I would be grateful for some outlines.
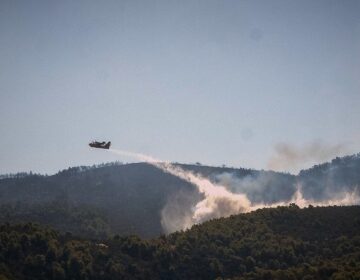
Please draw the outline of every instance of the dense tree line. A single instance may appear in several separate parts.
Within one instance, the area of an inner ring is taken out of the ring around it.
[[[69,231],[75,234],[90,238],[100,238],[110,233],[129,234],[137,234],[144,238],[155,237],[163,233],[161,222],[161,212],[170,200],[176,198],[176,202],[185,209],[190,209],[202,198],[194,186],[174,176],[145,163],[129,164],[116,163],[74,167],[63,170],[54,175],[48,176],[30,173],[20,173],[11,175],[0,176],[0,223],[7,222],[37,222],[51,226],[63,232]],[[359,192],[360,180],[360,154],[335,159],[331,161],[300,172],[297,176],[269,171],[259,171],[250,169],[223,167],[214,167],[197,164],[193,165],[175,164],[186,170],[199,174],[217,183],[224,183],[233,193],[244,193],[254,203],[273,203],[290,201],[299,185],[304,198],[314,201],[321,201],[336,198],[347,193]]]
[[[358,154],[342,157],[338,157],[329,162],[317,165],[309,169],[301,171],[298,176],[298,180],[302,187],[303,196],[308,199],[319,200],[328,199],[333,197],[337,194],[346,192],[349,193],[359,192],[360,180],[360,153]]]
[[[73,223],[77,218],[79,212],[91,212],[106,223],[111,232],[125,234],[138,234],[144,237],[155,237],[162,233],[160,213],[166,202],[168,197],[180,189],[194,196],[195,188],[191,185],[173,176],[164,173],[152,166],[144,163],[126,165],[116,164],[101,165],[94,167],[77,167],[66,169],[52,176],[28,175],[0,179],[0,207],[9,211],[0,211],[0,221],[5,222],[21,221],[25,222],[32,221],[48,224],[61,231],[82,232],[88,232],[82,223]],[[50,217],[45,217],[48,212]]]
[[[161,222],[161,212],[168,200],[179,192],[185,197],[192,198],[180,203],[186,207],[191,208],[201,197],[194,186],[170,174],[165,173],[158,169],[146,163],[127,164],[114,163],[112,164],[103,164],[91,167],[82,166],[69,168],[50,176],[45,176],[29,173],[5,176],[0,182],[0,222],[37,222],[46,224],[64,232],[69,231],[76,233],[86,233],[85,237],[99,237],[99,232],[104,231],[98,227],[102,225],[106,232],[125,234],[137,234],[146,238],[155,237],[163,233]],[[181,167],[206,176],[211,176],[225,172],[234,172],[239,176],[245,176],[258,173],[259,171],[244,169],[213,167],[198,165],[181,165]],[[95,232],[89,229],[91,215],[88,215],[87,223],[75,222],[83,212],[92,213],[93,223],[97,224]],[[283,177],[283,173],[275,176]]]
[[[79,212],[93,212],[97,220],[93,222],[108,228],[104,231],[123,234],[137,234],[145,238],[158,236],[163,233],[160,214],[170,197],[174,197],[179,192],[185,197],[190,198],[180,202],[185,207],[191,208],[201,197],[194,186],[170,174],[165,173],[150,165],[144,163],[130,164],[123,164],[116,162],[107,164],[73,167],[61,171],[51,176],[28,173],[9,174],[0,177],[0,222],[40,222],[51,226],[58,230],[78,233],[83,232],[85,237],[98,237],[98,229],[93,236],[84,223],[76,223]],[[276,184],[272,181],[267,182],[272,185],[263,187],[283,189],[294,183],[293,176],[286,174],[245,169],[215,167],[200,165],[186,165],[175,163],[182,168],[197,173],[216,181],[216,176],[225,172],[230,172],[238,177],[253,176],[264,174],[276,179],[281,184]],[[52,213],[47,218],[46,213]],[[97,213],[101,212],[101,218]]]
[[[70,234],[60,234],[48,228],[33,224],[5,225],[0,226],[0,279],[157,279],[360,279],[360,206],[334,207],[312,207],[301,209],[294,205],[272,209],[264,209],[253,212],[210,221],[193,227],[185,232],[178,232],[147,241],[136,236],[116,236],[102,240],[89,240],[78,238]]]
[[[111,236],[111,230],[106,217],[104,213],[96,208],[83,205],[81,206],[74,206],[60,200],[47,203],[31,205],[25,203],[7,204],[0,205],[0,224],[8,222],[12,224],[32,222],[50,226],[55,229],[64,233],[66,232],[70,232],[75,235],[90,238],[105,238]]]

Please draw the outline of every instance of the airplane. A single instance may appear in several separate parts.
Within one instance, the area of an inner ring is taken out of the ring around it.
[[[104,142],[100,142],[94,141],[90,143],[89,142],[89,146],[93,148],[97,148],[108,149],[110,148],[111,143],[110,141],[106,143],[104,140]]]

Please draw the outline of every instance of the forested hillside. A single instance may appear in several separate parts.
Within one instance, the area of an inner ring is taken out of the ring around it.
[[[187,208],[192,208],[201,197],[194,186],[174,176],[164,172],[146,163],[128,164],[124,165],[115,163],[93,167],[80,167],[70,168],[51,176],[45,176],[34,174],[19,174],[5,177],[0,180],[0,222],[36,222],[48,225],[64,232],[68,231],[74,234],[87,237],[102,238],[110,234],[137,234],[143,237],[154,237],[163,233],[160,214],[169,198],[174,197],[180,193],[182,197],[181,204]],[[193,165],[180,165],[184,168],[214,179],[216,175],[225,172],[232,172],[240,177],[251,176],[255,177],[261,174],[272,174],[272,172]],[[271,187],[287,188],[289,181],[292,185],[294,176],[278,173],[276,177],[280,178],[285,177],[287,181]]]
[[[0,199],[1,207],[0,220],[4,222],[34,221],[50,225],[60,230],[69,231],[89,237],[101,237],[108,232],[127,234],[134,233],[147,237],[161,235],[160,212],[168,196],[180,189],[193,195],[194,190],[192,186],[176,177],[163,173],[153,166],[139,163],[141,164],[117,165],[118,164],[90,168],[84,167],[70,168],[52,176],[29,175],[18,178],[9,178],[0,180]]]
[[[175,209],[176,214],[192,209],[202,197],[194,186],[185,181],[145,163],[127,164],[114,163],[91,167],[77,167],[66,169],[54,175],[48,176],[26,173],[2,176],[0,180],[0,223],[36,222],[41,224],[48,225],[62,232],[70,232],[75,235],[91,238],[103,238],[116,234],[136,234],[144,238],[155,237],[164,233],[161,222],[161,212],[165,206],[169,209]],[[331,161],[300,172],[298,176],[270,171],[203,166],[199,164],[191,165],[178,164],[181,168],[203,176],[216,183],[222,184],[231,192],[245,194],[252,203],[289,203],[300,185],[304,199],[318,202],[335,199],[347,193],[354,193],[359,197],[360,175],[360,154],[341,158],[337,158]]]
[[[359,191],[360,183],[360,154],[342,157],[338,157],[329,162],[317,165],[309,169],[301,171],[298,176],[298,180],[302,187],[304,198],[311,198],[315,200],[319,200],[331,198],[334,194],[345,191],[350,192]]]
[[[334,207],[311,207],[300,210],[295,204],[288,207],[280,207],[272,209],[264,209],[253,212],[210,221],[193,227],[189,230],[150,240],[143,240],[135,236],[122,237],[116,236],[110,239],[96,241],[75,238],[69,234],[60,234],[50,229],[31,224],[15,225],[1,225],[0,230],[0,279],[60,279],[215,279],[360,279],[360,206]]]

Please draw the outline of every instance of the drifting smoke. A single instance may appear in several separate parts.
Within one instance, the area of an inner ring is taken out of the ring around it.
[[[196,186],[199,193],[203,195],[204,198],[193,207],[191,218],[188,214],[184,217],[179,218],[177,214],[168,213],[169,209],[169,204],[166,205],[162,214],[162,224],[166,232],[187,228],[194,224],[199,223],[214,218],[226,217],[236,213],[247,212],[251,204],[245,194],[235,194],[230,192],[223,186],[215,184],[209,180],[191,172],[183,170],[183,169],[168,162],[164,162],[152,157],[141,154],[118,150],[111,149],[110,151],[120,155],[134,157],[144,161],[160,169],[165,172],[178,177]]]
[[[317,206],[342,205],[353,205],[360,204],[360,190],[357,185],[350,183],[346,184],[343,182],[337,186],[336,192],[333,185],[337,182],[331,181],[332,172],[326,176],[326,179],[317,179],[312,175],[312,185],[308,184],[302,177],[298,178],[290,175],[265,172],[254,176],[247,176],[240,178],[230,173],[224,173],[217,176],[216,179],[229,189],[235,192],[242,192],[250,199],[251,203],[250,211],[265,207],[270,207],[285,206],[294,203],[301,207],[306,207],[310,205]],[[322,191],[321,196],[316,191],[319,187]],[[324,180],[325,184],[321,184]]]
[[[161,162],[161,160],[154,158],[150,156],[139,153],[136,153],[122,150],[114,149],[107,150],[118,155],[128,157],[136,158],[142,161],[144,161],[148,163],[154,163]]]
[[[181,191],[175,195],[169,198],[161,214],[162,218],[161,221],[164,231],[168,233],[189,228],[193,225],[214,218],[226,217],[235,214],[247,212],[266,207],[275,207],[295,203],[300,207],[305,207],[311,204],[315,206],[338,205],[347,205],[360,204],[360,198],[358,188],[344,189],[329,197],[323,197],[322,199],[309,197],[304,198],[301,183],[298,182],[293,175],[277,174],[274,172],[261,172],[255,176],[248,176],[241,178],[229,173],[224,173],[215,177],[215,183],[198,174],[185,170],[178,166],[146,155],[125,151],[110,149],[109,151],[122,156],[133,157],[146,162],[158,168],[167,173],[171,174],[192,184],[196,187],[200,195],[200,199],[192,197]]]
[[[302,208],[310,206],[310,205],[315,206],[328,206],[339,205],[344,206],[355,205],[360,204],[360,198],[359,193],[357,189],[350,193],[345,193],[347,192],[342,193],[331,199],[322,201],[317,201],[309,199],[304,198],[301,190],[301,186],[299,186],[291,200],[286,202],[280,202],[272,204],[258,204],[254,205],[252,210],[271,207],[286,206],[293,203]]]
[[[344,144],[332,145],[327,145],[321,141],[317,141],[307,145],[303,147],[296,147],[289,144],[284,143],[280,143],[275,146],[275,154],[270,159],[268,163],[268,168],[272,170],[279,171],[290,171],[295,172],[302,168],[307,164],[312,165],[318,162],[326,161],[340,154],[345,152],[347,148]]]
[[[232,214],[246,211],[250,206],[250,202],[245,194],[234,194],[227,190],[224,186],[215,184],[209,180],[198,175],[196,175],[189,171],[186,171],[178,167],[168,163],[158,164],[158,167],[167,172],[189,182],[197,187],[200,194],[204,194],[204,199],[199,202],[195,205],[192,219],[194,223],[199,223],[213,218],[217,218],[231,215]]]
[[[215,177],[215,181],[224,186],[233,193],[242,193],[246,195],[253,204],[262,203],[271,204],[283,201],[290,201],[296,191],[296,177],[289,174],[281,174],[274,172],[261,171],[247,176],[239,177],[232,173],[226,172],[219,174]]]

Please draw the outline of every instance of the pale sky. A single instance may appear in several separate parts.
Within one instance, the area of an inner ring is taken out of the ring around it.
[[[114,148],[138,152],[167,160],[187,163],[200,162],[204,164],[266,169],[279,143],[286,143],[300,149],[316,141],[328,146],[346,146],[342,153],[360,153],[360,49],[360,1],[342,0],[252,1],[170,1],[30,1],[0,0],[0,174],[22,171],[31,171],[51,174],[67,167],[113,161],[132,161],[100,150],[92,150],[86,145],[92,140],[111,140]]]

